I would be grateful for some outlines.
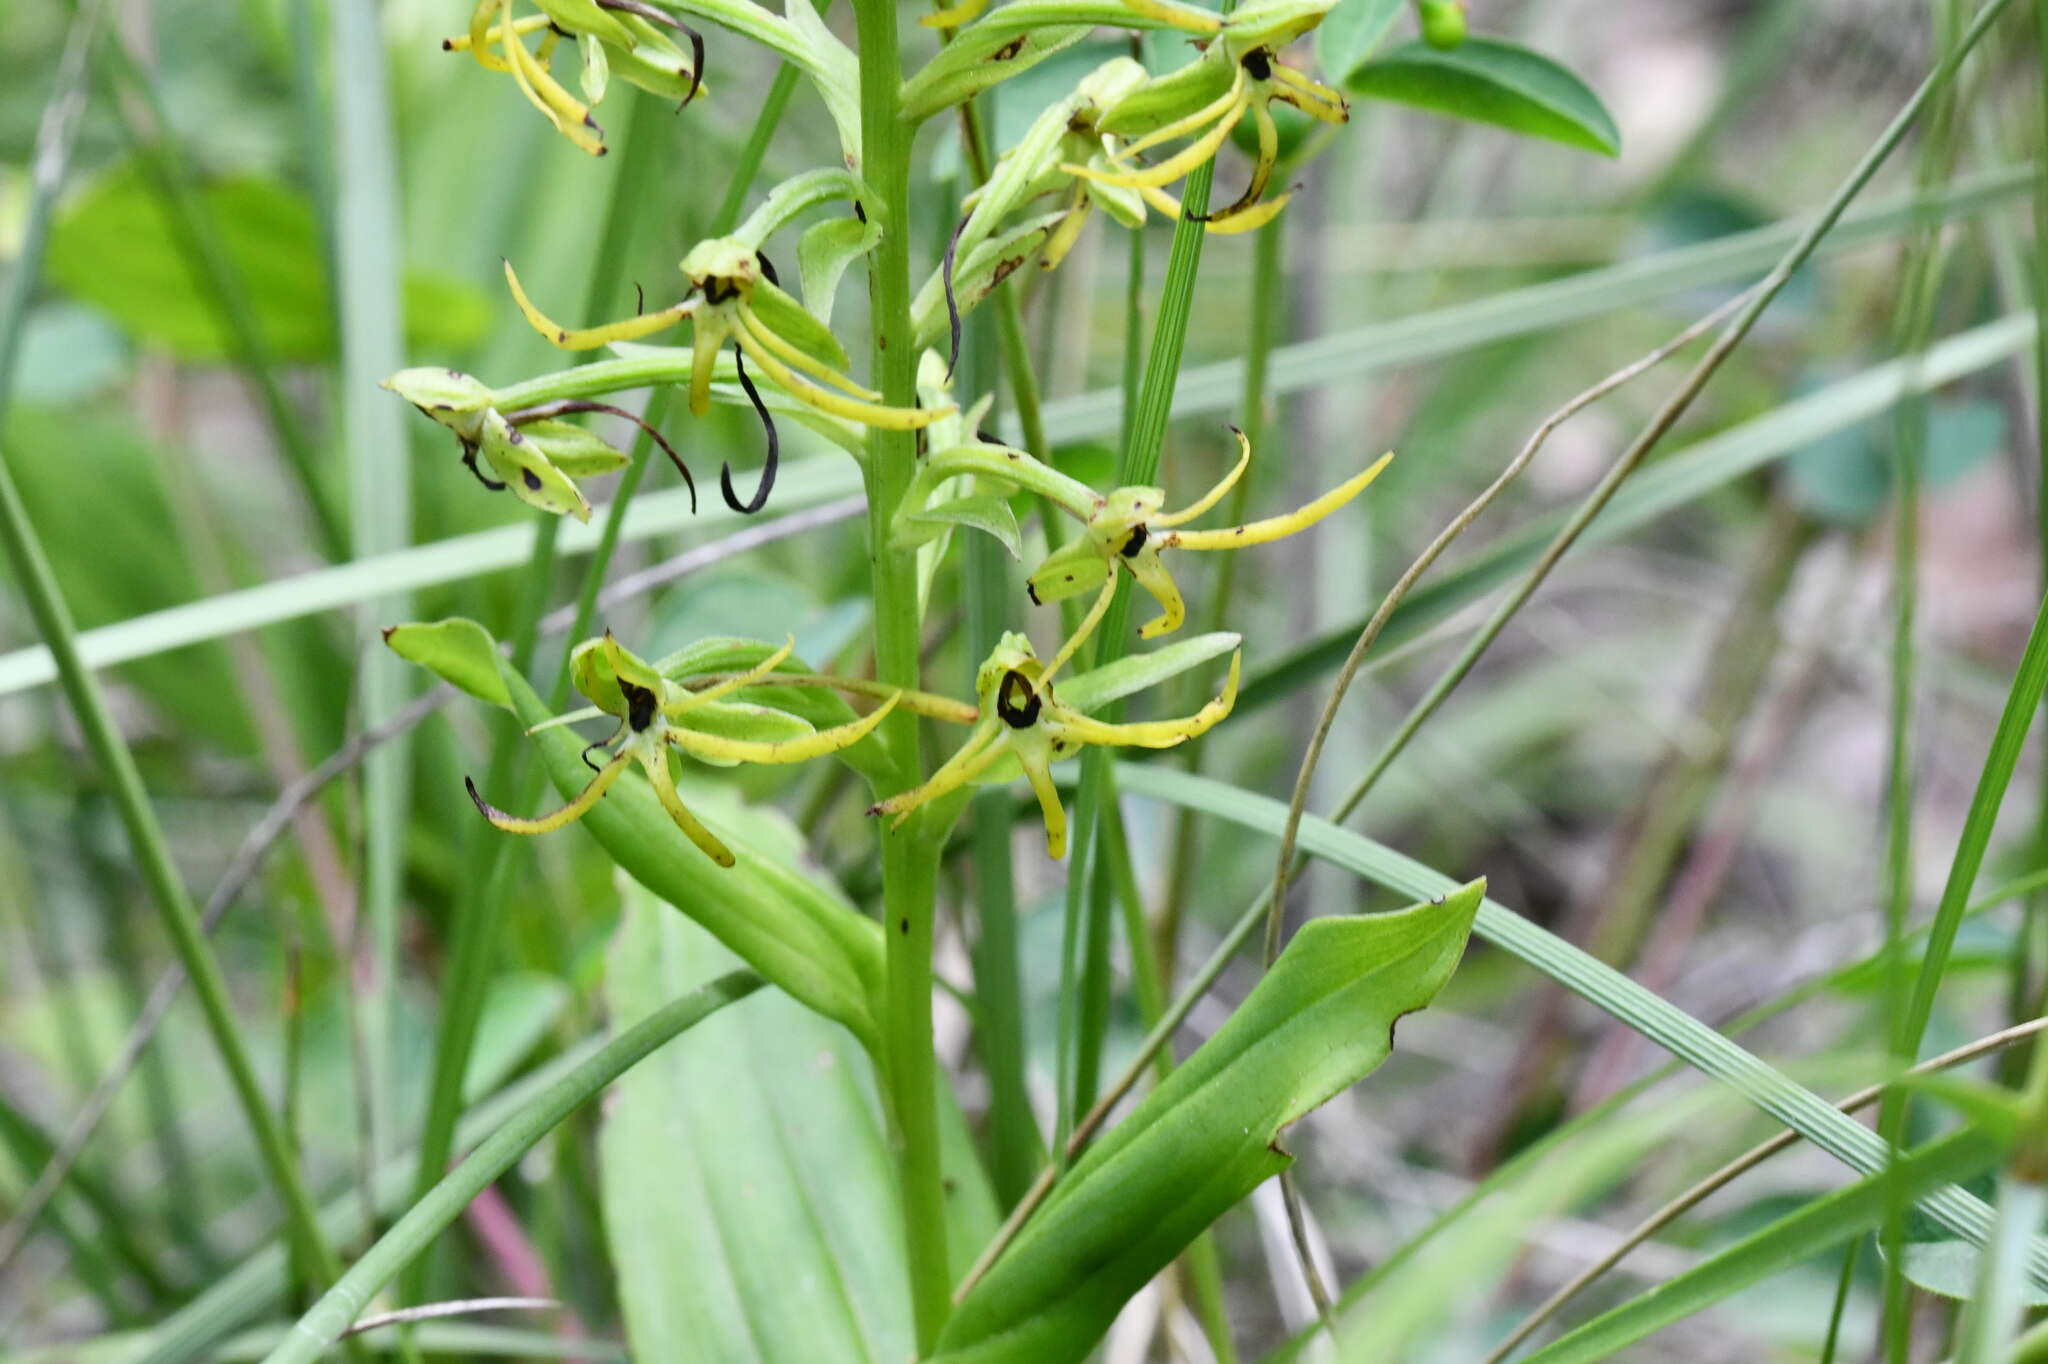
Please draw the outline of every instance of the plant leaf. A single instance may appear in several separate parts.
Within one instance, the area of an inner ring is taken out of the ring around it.
[[[182,359],[213,360],[233,353],[206,291],[195,279],[158,199],[138,166],[130,162],[99,178],[68,204],[52,232],[47,261],[52,280],[71,295],[113,318],[130,334],[163,346]],[[337,351],[332,305],[316,217],[302,195],[280,183],[250,174],[210,182],[199,190],[201,204],[216,226],[228,261],[239,274],[259,328],[278,358],[295,361],[329,360]],[[407,276],[405,286],[408,343],[417,350],[453,350],[476,343],[489,326],[491,307],[479,290],[450,279]]]
[[[1961,1240],[1946,1239],[1934,1241],[1910,1242],[1903,1247],[1900,1271],[1917,1287],[1944,1297],[1964,1301],[1976,1299],[1980,1280],[1982,1255],[1978,1249]],[[2029,1307],[2048,1306],[2048,1291],[2021,1283],[2022,1302]]]
[[[1185,639],[1147,653],[1127,655],[1105,666],[1070,676],[1056,685],[1061,701],[1085,712],[1148,688],[1238,648],[1243,637],[1233,632],[1214,632]]]
[[[1612,118],[1595,93],[1569,70],[1536,52],[1496,38],[1471,37],[1454,49],[1441,50],[1421,41],[1410,42],[1350,70],[1342,79],[1346,89],[1361,96],[1409,104],[1446,115],[1496,125],[1524,135],[1548,139],[1613,157],[1620,153],[1620,136]]]
[[[1695,1068],[1726,1083],[1749,1100],[1861,1174],[1885,1169],[1888,1149],[1878,1136],[1781,1072],[1645,987],[1495,901],[1480,905],[1475,934],[1539,970]],[[1278,801],[1181,770],[1170,771],[1134,761],[1116,766],[1118,789],[1208,813],[1246,827],[1277,833],[1286,822],[1286,807]],[[1321,857],[1404,895],[1447,894],[1455,884],[1449,877],[1368,838],[1309,815],[1299,825],[1299,848],[1306,855]],[[1929,1216],[1975,1243],[1989,1235],[1993,1209],[1964,1189],[1949,1186],[1929,1192],[1920,1205]],[[2048,1242],[2036,1236],[2028,1249],[2028,1272],[2048,1288]]]
[[[410,623],[385,629],[384,642],[398,656],[423,667],[472,696],[509,709],[512,703],[499,674],[497,641],[485,628],[470,619],[455,617],[432,623]]]
[[[1336,75],[1353,71],[1377,49],[1406,5],[1406,0],[1341,0],[1325,16],[1315,32],[1314,45],[1317,62],[1324,72]]]
[[[783,997],[770,995],[703,1025],[704,1035],[659,1053],[618,1082],[598,1147],[604,1219],[630,1344],[637,1358],[776,1362],[785,1360],[892,1361],[911,1358],[914,1343],[893,1166],[868,1063],[846,1033]],[[621,1026],[735,964],[723,947],[638,885],[626,881],[624,916],[611,953],[605,996]],[[968,1253],[992,1232],[995,1210],[954,1109],[948,1181],[953,1193],[955,1243]]]
[[[830,322],[838,286],[846,270],[854,260],[867,253],[879,239],[880,231],[878,223],[849,217],[823,220],[806,229],[799,241],[798,260],[804,306],[824,323]]]
[[[959,498],[931,506],[908,518],[911,522],[940,526],[958,525],[980,530],[996,538],[1015,560],[1021,560],[1021,537],[1018,525],[1008,499],[991,494]]]
[[[1389,1054],[1397,1019],[1430,1003],[1461,958],[1485,885],[1475,881],[1435,903],[1423,903],[1393,914],[1320,918],[1306,925],[1223,1027],[1075,1165],[1003,1257],[957,1307],[940,1338],[936,1359],[943,1364],[1078,1361],[1086,1356],[1127,1300],[1217,1217],[1292,1161],[1278,1145],[1281,1130],[1373,1070]]]

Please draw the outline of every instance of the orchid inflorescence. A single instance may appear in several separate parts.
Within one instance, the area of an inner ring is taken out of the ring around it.
[[[1217,551],[1262,544],[1305,530],[1357,497],[1388,463],[1386,455],[1295,512],[1218,529],[1192,528],[1244,475],[1254,452],[1241,431],[1233,468],[1191,505],[1169,512],[1162,488],[1130,485],[1099,493],[1023,450],[993,442],[979,430],[991,397],[953,398],[962,319],[1027,264],[1060,266],[1097,209],[1128,229],[1185,211],[1168,188],[1217,154],[1247,122],[1255,151],[1246,189],[1202,219],[1210,232],[1243,232],[1274,220],[1289,194],[1267,195],[1286,157],[1272,105],[1283,104],[1330,125],[1347,119],[1345,99],[1282,59],[1321,20],[1334,0],[1254,0],[1225,16],[1176,0],[1066,0],[1051,10],[964,0],[925,18],[951,35],[945,51],[903,86],[903,108],[920,121],[1107,25],[1188,35],[1197,57],[1159,75],[1131,55],[1104,60],[1037,117],[963,201],[951,242],[908,310],[919,366],[915,401],[893,402],[859,380],[830,322],[838,283],[896,225],[874,220],[850,98],[857,60],[800,0],[781,17],[745,0],[533,0],[537,13],[517,14],[514,0],[479,0],[467,31],[444,45],[512,78],[526,99],[578,148],[601,155],[605,136],[590,112],[614,76],[685,106],[703,90],[704,41],[671,10],[702,17],[774,48],[816,83],[840,130],[845,163],[786,179],[733,231],[698,242],[680,259],[681,296],[612,321],[570,327],[542,310],[509,260],[503,274],[512,302],[542,338],[568,352],[612,350],[610,357],[499,389],[444,367],[402,370],[385,384],[457,436],[464,465],[485,485],[548,512],[588,519],[593,509],[576,480],[623,469],[629,457],[570,418],[609,414],[637,424],[696,489],[676,445],[617,397],[652,386],[680,387],[695,418],[716,402],[748,406],[764,425],[767,449],[756,491],[741,497],[726,466],[719,481],[726,504],[742,514],[763,509],[775,483],[780,443],[774,416],[791,417],[868,461],[865,431],[916,431],[915,470],[883,533],[890,550],[917,551],[920,605],[958,526],[991,531],[1020,551],[1011,498],[1027,492],[1080,527],[1027,575],[1026,595],[1040,607],[1094,591],[1093,604],[1045,659],[1023,632],[1008,632],[979,668],[971,702],[806,670],[785,646],[748,645],[742,665],[708,669],[690,652],[649,663],[606,632],[572,650],[569,677],[588,704],[540,727],[607,717],[612,732],[583,750],[592,775],[556,811],[532,818],[507,813],[469,791],[485,818],[508,833],[543,834],[583,818],[637,765],[678,831],[719,866],[733,865],[733,851],[687,807],[670,766],[671,751],[712,765],[791,764],[834,755],[865,774],[903,770],[883,718],[899,710],[969,730],[924,782],[882,791],[869,812],[897,826],[914,817],[942,820],[971,785],[1025,778],[1039,802],[1051,856],[1064,854],[1066,819],[1049,768],[1089,746],[1165,748],[1199,737],[1232,711],[1242,666],[1237,635],[1213,633],[1098,669],[1080,662],[1126,574],[1161,608],[1137,633],[1149,641],[1179,630],[1188,610],[1168,565],[1172,550]],[[1224,688],[1190,716],[1116,723],[1090,714],[1111,699],[1229,652]],[[786,289],[764,249],[782,231],[797,232],[798,278]],[[553,61],[564,41],[579,49],[581,99],[556,79]],[[688,347],[643,344],[687,323]]]

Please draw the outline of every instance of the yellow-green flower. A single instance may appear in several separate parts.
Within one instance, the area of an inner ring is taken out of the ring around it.
[[[608,633],[578,646],[571,659],[571,680],[597,710],[559,717],[555,724],[602,712],[620,721],[612,736],[589,747],[612,753],[582,791],[559,810],[532,819],[510,815],[486,803],[472,782],[465,782],[473,802],[493,825],[510,833],[536,835],[562,828],[590,811],[630,763],[638,762],[668,815],[692,842],[722,867],[734,866],[733,853],[684,805],[668,766],[667,749],[674,748],[713,765],[796,763],[847,748],[865,738],[898,703],[898,694],[888,694],[866,717],[821,731],[784,712],[726,702],[720,699],[769,677],[793,650],[793,641],[750,670],[695,692],[678,684],[623,647]],[[765,732],[779,737],[735,737]]]
[[[1060,701],[1051,680],[1084,636],[1079,631],[1049,664],[1040,662],[1027,636],[1010,631],[978,669],[976,683],[980,718],[966,741],[924,784],[871,806],[870,815],[893,816],[898,824],[912,811],[974,782],[1012,779],[1020,770],[1038,799],[1046,829],[1048,855],[1057,860],[1065,855],[1067,836],[1066,817],[1050,772],[1051,763],[1075,755],[1085,746],[1170,748],[1204,733],[1229,714],[1236,700],[1242,655],[1234,651],[1224,691],[1195,714],[1178,719],[1129,723],[1101,722]]]
[[[1115,585],[1115,568],[1121,566],[1161,607],[1163,614],[1140,629],[1141,638],[1155,638],[1179,629],[1186,616],[1184,600],[1161,556],[1165,550],[1231,550],[1273,542],[1311,527],[1365,491],[1392,459],[1390,452],[1337,487],[1292,512],[1238,526],[1201,531],[1180,528],[1213,508],[1244,473],[1252,454],[1249,440],[1233,425],[1241,452],[1239,461],[1221,481],[1186,508],[1166,513],[1164,489],[1126,486],[1101,495],[1020,450],[986,444],[964,445],[926,455],[905,497],[892,534],[897,546],[907,548],[931,539],[936,530],[924,514],[932,490],[948,480],[968,475],[1038,494],[1082,521],[1085,532],[1047,557],[1027,578],[1027,591],[1041,605],[1100,588],[1100,599],[1089,619],[1097,619]]]
[[[647,0],[534,0],[540,13],[516,17],[513,0],[478,0],[467,33],[443,41],[444,50],[467,51],[486,69],[510,74],[524,97],[576,146],[593,155],[605,154],[604,133],[588,107],[601,101],[610,77],[614,74],[652,93],[687,104],[702,90],[703,44],[700,34]],[[582,101],[570,93],[552,75],[552,59],[560,38],[572,38],[580,48]],[[685,36],[692,47],[687,57],[669,33]],[[539,44],[529,50],[526,39],[539,32]]]
[[[402,370],[382,383],[456,435],[463,451],[463,463],[488,490],[507,491],[537,509],[588,521],[592,509],[574,479],[616,471],[628,464],[630,458],[584,427],[561,418],[583,413],[605,413],[633,422],[666,452],[690,488],[694,510],[696,489],[690,472],[668,440],[636,414],[611,404],[584,400],[564,400],[502,412],[494,391],[471,376],[437,366]]]
[[[780,287],[755,247],[737,235],[698,243],[679,265],[690,286],[684,297],[670,307],[590,328],[566,329],[539,311],[529,299],[508,261],[505,275],[523,315],[541,334],[558,347],[576,352],[648,336],[689,319],[693,328],[690,409],[701,417],[708,409],[713,360],[727,340],[793,398],[820,411],[865,425],[907,430],[921,428],[945,413],[886,406],[878,393],[860,385],[840,371],[850,362],[830,330]]]
[[[1239,123],[1249,115],[1257,135],[1257,154],[1250,184],[1235,201],[1204,216],[1214,231],[1248,231],[1270,221],[1286,205],[1287,193],[1261,204],[1280,156],[1280,135],[1269,106],[1277,100],[1327,124],[1348,122],[1348,105],[1339,93],[1278,60],[1287,43],[1316,28],[1329,8],[1329,0],[1267,0],[1223,17],[1151,0],[1124,0],[1129,9],[1200,37],[1207,45],[1198,60],[1135,88],[1104,110],[1098,123],[1102,133],[1127,140],[1112,155],[1109,169],[1078,161],[1062,167],[1072,174],[1141,193],[1147,203],[1171,218],[1178,218],[1181,206],[1163,189],[1214,158]],[[1154,165],[1135,164],[1135,157],[1186,138],[1186,144]]]

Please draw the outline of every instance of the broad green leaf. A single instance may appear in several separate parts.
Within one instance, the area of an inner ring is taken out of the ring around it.
[[[1349,70],[1341,79],[1346,89],[1360,96],[1403,103],[1612,156],[1618,155],[1621,135],[1599,97],[1574,74],[1545,56],[1497,38],[1471,37],[1453,50],[1438,49],[1422,41],[1410,42]]]
[[[998,495],[990,494],[955,499],[929,507],[908,519],[914,522],[937,526],[959,525],[982,531],[996,538],[1014,559],[1021,559],[1021,539],[1017,521],[1008,499]]]
[[[1406,0],[1340,0],[1323,19],[1313,36],[1317,63],[1324,72],[1337,76],[1353,71],[1377,49],[1406,5]]]
[[[1900,1270],[1918,1288],[1951,1299],[1967,1301],[1977,1297],[1983,1257],[1977,1248],[1958,1240],[1908,1242],[1903,1248]],[[2022,1274],[2021,1299],[2027,1307],[2048,1306],[2048,1293],[2039,1288],[2026,1286]]]
[[[233,351],[203,284],[193,275],[159,199],[138,166],[129,163],[99,178],[67,204],[52,231],[47,260],[50,277],[60,288],[118,321],[132,335],[162,345],[181,358],[215,360]],[[226,256],[237,273],[265,340],[280,359],[296,361],[330,359],[336,352],[334,314],[317,223],[310,205],[296,191],[271,180],[246,175],[215,181],[200,190],[201,205],[214,221]],[[447,279],[408,277],[405,286],[409,344],[421,351],[453,351],[475,343],[490,325],[490,305],[476,289]]]
[[[1430,1003],[1459,962],[1485,885],[1475,882],[1441,899],[1392,914],[1322,918],[1306,925],[1225,1025],[1074,1165],[1004,1255],[958,1306],[938,1341],[939,1364],[1057,1363],[1084,1359],[1129,1298],[1221,1214],[1291,1162],[1279,1144],[1283,1129],[1369,1073],[1389,1054],[1399,1018]]]
[[[1524,1359],[1524,1364],[1585,1364],[1618,1358],[1621,1351],[1670,1324],[1694,1314],[1750,1286],[1844,1242],[1880,1222],[1891,1197],[1918,1198],[1945,1183],[1977,1174],[1995,1162],[1995,1149],[1975,1133],[1966,1132],[1940,1140],[1896,1162],[1889,1172],[1874,1175],[1812,1202],[1674,1278],[1578,1328]]]
[[[697,921],[768,980],[818,1012],[846,1026],[865,1046],[877,1046],[883,954],[880,926],[794,867],[794,858],[771,846],[773,819],[760,810],[735,818],[708,808],[692,808],[738,857],[738,866],[722,870],[681,834],[645,781],[633,773],[619,779],[579,823],[629,876]],[[584,741],[558,726],[532,736],[545,769],[564,800],[586,787],[591,773],[580,757]],[[508,663],[500,662],[500,674],[521,723],[531,727],[550,717],[543,702]]]
[[[1231,632],[1214,632],[1185,639],[1145,653],[1126,655],[1103,667],[1069,676],[1055,685],[1060,699],[1081,711],[1092,711],[1110,702],[1154,686],[1174,676],[1238,649],[1242,636]]]
[[[509,708],[512,704],[499,675],[497,643],[490,633],[474,621],[458,617],[431,623],[410,623],[384,629],[383,640],[398,656],[425,668],[465,692],[484,701]]]
[[[868,1061],[846,1033],[783,996],[770,994],[700,1026],[700,1034],[658,1054],[618,1082],[598,1147],[604,1220],[629,1342],[640,1359],[744,1361],[899,1361],[912,1357],[914,1344],[894,1168]],[[610,957],[606,995],[614,1019],[623,1024],[735,964],[729,952],[639,886],[624,884],[625,912]],[[969,1257],[993,1231],[994,1207],[955,1109],[949,1121],[954,1253]]]

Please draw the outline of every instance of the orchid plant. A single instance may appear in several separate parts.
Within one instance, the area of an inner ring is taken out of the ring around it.
[[[455,436],[471,473],[545,513],[589,519],[593,508],[576,480],[619,470],[629,458],[570,417],[625,416],[690,478],[676,445],[627,406],[631,391],[675,388],[694,422],[718,402],[753,412],[766,449],[753,494],[721,476],[725,504],[742,516],[773,510],[781,416],[821,433],[858,462],[868,502],[872,668],[820,675],[794,656],[794,642],[711,640],[648,662],[605,631],[572,647],[566,673],[589,707],[553,716],[482,628],[459,620],[391,631],[391,647],[521,718],[567,804],[537,818],[504,812],[469,785],[481,816],[506,834],[543,835],[579,822],[635,880],[702,922],[770,980],[868,1043],[896,1152],[909,1296],[920,1359],[1080,1360],[1130,1293],[1271,1168],[1278,1126],[1300,1114],[1295,1102],[1223,1118],[1217,1135],[1255,1155],[1190,1202],[1153,1177],[1072,1183],[1060,1197],[1098,1200],[1113,1225],[1146,1226],[1180,1202],[1184,1231],[1149,1240],[1108,1295],[1068,1282],[1050,1261],[1019,1345],[977,1324],[1013,1315],[1034,1242],[1010,1228],[963,1283],[949,1252],[931,1016],[938,869],[971,791],[1025,780],[1041,814],[1050,858],[1068,855],[1070,826],[1055,766],[1088,751],[1148,752],[1194,741],[1228,719],[1239,695],[1244,641],[1227,627],[1133,654],[1122,635],[1126,578],[1160,607],[1136,636],[1148,643],[1181,630],[1189,608],[1169,565],[1177,550],[1224,555],[1308,531],[1356,500],[1389,463],[1384,453],[1294,512],[1198,530],[1248,472],[1253,441],[1233,426],[1239,457],[1219,483],[1178,511],[1154,483],[1158,444],[1125,451],[1122,486],[1089,487],[1041,443],[999,443],[983,428],[996,393],[955,388],[992,371],[962,320],[993,301],[1013,318],[1025,280],[1060,268],[1095,217],[1140,232],[1154,213],[1176,224],[1176,240],[1277,229],[1292,192],[1275,184],[1305,170],[1322,140],[1299,136],[1303,124],[1335,131],[1350,117],[1346,96],[1312,75],[1310,41],[1339,0],[1255,0],[1220,12],[1178,0],[960,0],[909,30],[930,52],[914,70],[894,3],[855,0],[850,44],[809,0],[790,0],[781,14],[751,0],[540,0],[530,15],[508,0],[480,0],[466,30],[444,45],[502,74],[561,136],[592,155],[608,150],[595,110],[617,79],[682,107],[713,93],[699,21],[772,50],[815,89],[838,137],[841,160],[755,192],[751,216],[682,256],[680,293],[614,321],[573,326],[540,305],[561,283],[503,269],[510,300],[541,337],[565,351],[615,353],[501,388],[443,368],[406,369],[386,385]],[[839,761],[867,785],[879,858],[878,934],[850,908],[758,896],[744,926],[715,905],[780,874],[728,807],[698,807],[670,763],[684,755],[713,766]],[[925,689],[934,586],[948,557],[967,555],[965,529],[1035,556],[966,698]],[[1012,146],[985,147],[976,99],[1058,53],[1121,31],[1131,39],[1033,117]],[[970,175],[933,224],[912,215],[912,139],[943,114],[962,118]],[[1180,718],[1122,719],[1117,702],[1228,656],[1227,677],[1213,698]],[[1419,1007],[1450,970],[1470,916],[1468,906],[1414,922],[1448,934],[1399,1007]],[[867,280],[866,374],[836,323],[838,286],[858,266]],[[1241,144],[1250,163],[1242,189],[1209,210],[1208,181]],[[921,722],[966,728],[937,767],[925,767]],[[1169,392],[1180,336],[1154,350]],[[1455,46],[1441,0],[1434,0],[1431,39]],[[913,246],[947,244],[916,282]],[[566,734],[585,720],[610,726],[586,745]],[[556,72],[573,44],[580,97]],[[1163,1115],[1147,1107],[1118,1130],[1139,1133]],[[1346,1063],[1343,1083],[1375,1064],[1381,1050]],[[687,347],[645,344],[687,324]],[[1172,276],[1184,313],[1192,267]],[[779,275],[768,248],[798,268]]]

